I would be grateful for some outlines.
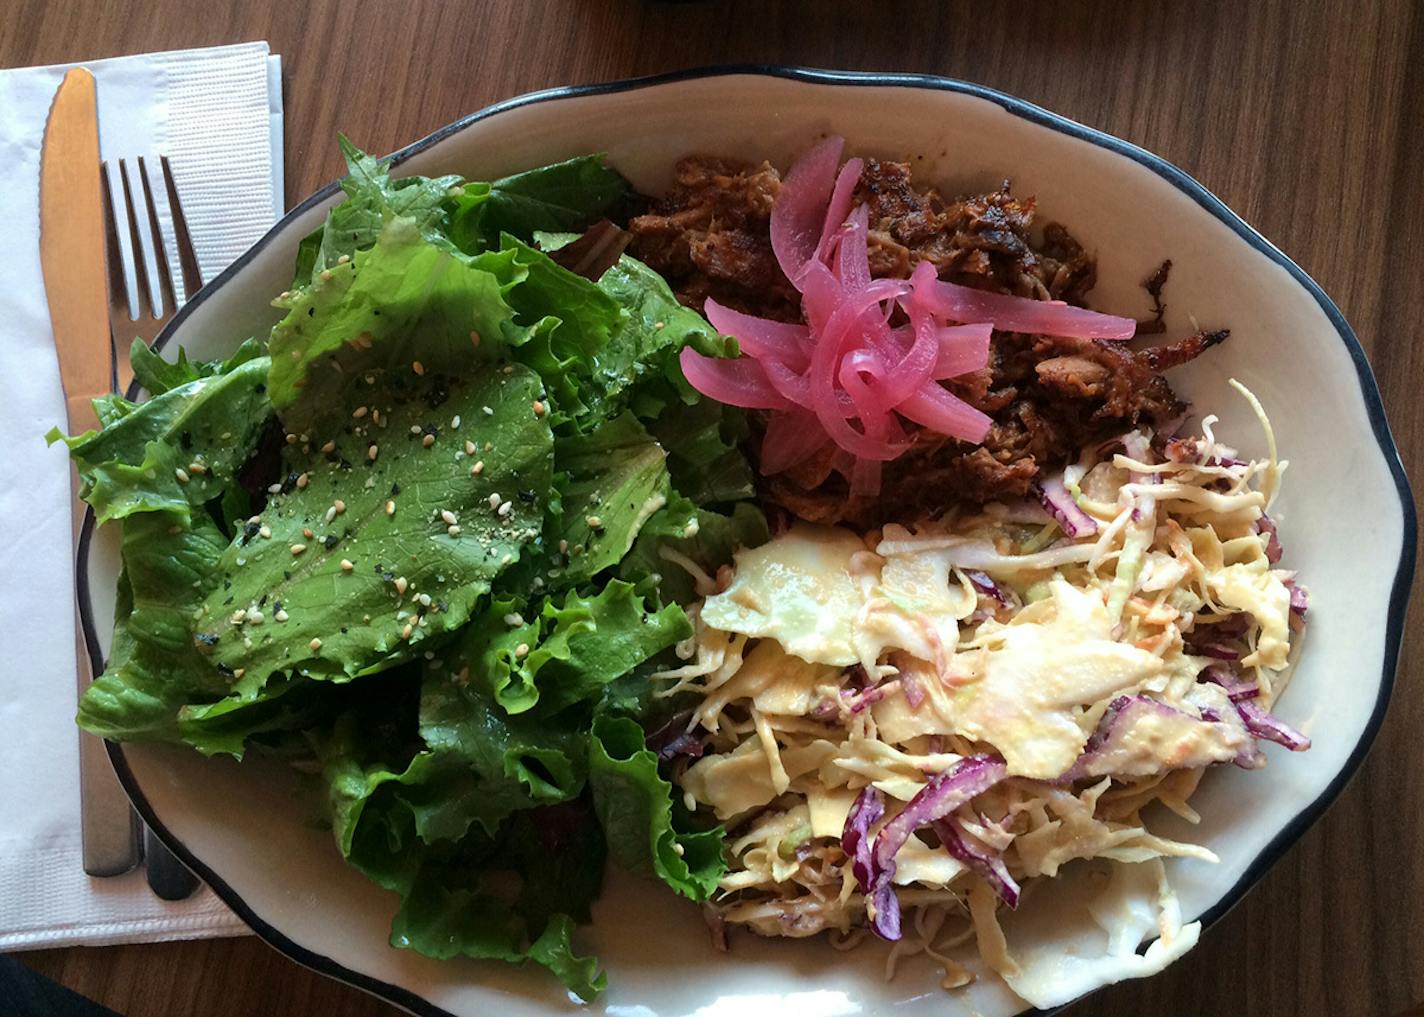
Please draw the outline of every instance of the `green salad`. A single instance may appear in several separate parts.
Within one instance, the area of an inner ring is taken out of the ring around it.
[[[65,438],[99,522],[122,524],[122,565],[110,660],[79,704],[78,724],[108,739],[180,742],[206,754],[274,753],[322,779],[336,847],[348,862],[400,897],[390,942],[440,959],[457,955],[543,964],[584,1000],[605,986],[596,959],[578,955],[571,939],[599,892],[608,857],[698,902],[710,896],[725,868],[720,828],[696,828],[644,736],[658,724],[647,679],[689,635],[690,583],[659,555],[669,547],[712,571],[767,535],[739,443],[747,429],[740,411],[701,399],[680,374],[680,349],[733,357],[737,346],[676,300],[660,276],[625,255],[590,280],[549,256],[632,198],[628,182],[593,155],[485,183],[453,177],[399,179],[345,142],[347,198],[301,246],[293,287],[273,301],[286,314],[268,335],[248,338],[224,361],[167,360],[137,341],[130,355],[147,400],[98,399],[102,430]]]

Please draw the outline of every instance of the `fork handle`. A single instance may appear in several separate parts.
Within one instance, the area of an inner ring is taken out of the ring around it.
[[[82,854],[83,871],[92,876],[113,876],[132,870],[139,862],[137,818],[110,762],[102,738],[77,728],[79,739],[79,760]],[[78,694],[82,695],[91,682],[90,659],[76,599],[75,616],[76,672]],[[78,472],[71,466],[73,547],[78,548],[85,517],[79,491]],[[93,414],[86,401],[69,400],[71,428],[83,429],[88,422],[83,413]],[[90,426],[98,425],[95,418]]]

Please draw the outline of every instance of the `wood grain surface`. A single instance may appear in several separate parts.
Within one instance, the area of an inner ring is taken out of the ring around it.
[[[946,74],[997,87],[1153,150],[1196,176],[1304,267],[1339,303],[1369,352],[1408,469],[1424,476],[1424,354],[1418,347],[1424,287],[1424,8],[1406,0],[1010,4],[742,0],[663,4],[633,0],[389,0],[69,0],[8,0],[0,17],[0,67],[264,39],[284,58],[288,203],[339,175],[334,133],[344,131],[369,151],[390,151],[490,102],[542,87],[627,77],[713,63],[756,62]],[[1188,957],[1157,978],[1113,987],[1073,1009],[1073,1015],[1419,1015],[1424,996],[1424,636],[1407,637],[1392,709],[1372,755],[1338,802]],[[34,968],[131,1017],[341,1014],[362,1017],[395,1013],[389,1006],[303,970],[253,939],[44,952],[20,955]]]

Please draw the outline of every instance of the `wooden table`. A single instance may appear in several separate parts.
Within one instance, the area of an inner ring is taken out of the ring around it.
[[[1416,352],[1424,292],[1424,8],[1407,1],[1017,4],[986,16],[993,4],[755,0],[661,4],[631,0],[387,0],[141,0],[10,1],[0,22],[0,67],[266,39],[284,59],[289,204],[338,175],[337,130],[376,153],[393,149],[487,103],[530,90],[730,61],[940,73],[992,85],[1152,149],[1196,176],[1300,263],[1339,303],[1369,352],[1408,468],[1424,477],[1424,352]],[[1156,979],[1113,987],[1073,1012],[1082,1014],[1419,1015],[1424,989],[1424,641],[1406,641],[1394,704],[1371,758],[1333,808],[1187,958]],[[22,955],[26,964],[132,1017],[395,1013],[382,1003],[303,970],[254,939],[44,952]]]

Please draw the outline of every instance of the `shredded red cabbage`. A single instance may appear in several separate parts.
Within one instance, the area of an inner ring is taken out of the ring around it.
[[[1010,909],[1016,909],[1019,901],[1021,889],[1008,870],[1001,853],[982,844],[968,834],[959,820],[952,815],[933,822],[933,827],[949,854],[987,882]]]
[[[895,857],[908,839],[917,830],[947,816],[1003,779],[1007,771],[1004,761],[990,756],[964,758],[951,769],[932,778],[898,815],[885,825],[875,839],[871,862],[872,885],[867,894],[871,904],[871,927],[880,937],[892,941],[900,938],[900,907],[893,888],[893,879],[896,869]]]
[[[872,785],[868,785],[859,794],[847,815],[841,839],[841,846],[847,858],[851,861],[853,875],[867,896],[873,891],[873,865],[872,846],[869,828],[884,815],[884,805],[882,793]]]
[[[1098,533],[1098,523],[1080,508],[1066,486],[1061,476],[1044,476],[1035,486],[1038,497],[1043,506],[1068,536],[1073,537],[1089,536]]]

